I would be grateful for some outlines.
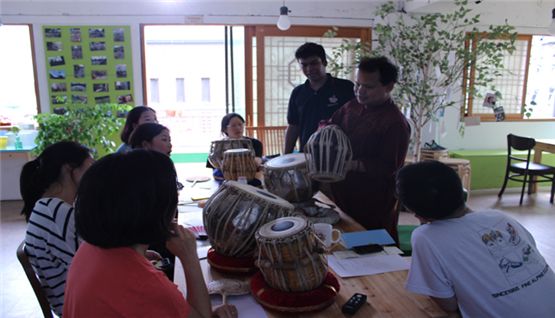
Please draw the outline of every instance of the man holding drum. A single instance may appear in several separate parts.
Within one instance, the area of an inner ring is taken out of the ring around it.
[[[298,139],[300,139],[300,151],[302,152],[306,143],[311,135],[316,131],[321,120],[328,120],[334,112],[338,110],[341,106],[353,98],[353,83],[347,80],[335,78],[326,72],[327,61],[324,48],[320,45],[315,43],[307,42],[299,47],[295,52],[295,56],[300,66],[303,73],[307,78],[305,83],[296,87],[291,94],[289,102],[287,116],[288,126],[286,131],[284,152],[285,154],[293,152]]]
[[[396,172],[403,166],[408,147],[410,134],[410,127],[406,119],[399,109],[392,100],[390,94],[398,77],[398,69],[386,57],[363,58],[358,66],[354,90],[356,98],[341,107],[331,118],[331,123],[340,126],[350,140],[353,156],[345,180],[331,184],[333,199],[339,207],[367,229],[385,228],[394,239],[398,242],[397,226],[398,216],[395,210],[396,200],[394,194]]]

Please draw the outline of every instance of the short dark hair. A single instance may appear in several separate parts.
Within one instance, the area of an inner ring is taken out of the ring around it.
[[[398,197],[402,204],[419,216],[432,219],[444,219],[451,215],[464,205],[464,195],[461,181],[455,170],[440,162],[431,160],[407,165],[397,172],[396,189]]]
[[[130,137],[129,144],[133,149],[142,148],[144,141],[151,142],[153,138],[160,134],[164,130],[169,130],[168,128],[160,124],[156,123],[145,123],[136,127]]]
[[[84,163],[86,159],[91,157],[90,149],[78,143],[71,141],[60,141],[45,148],[37,158],[26,163],[22,168],[20,176],[20,191],[24,204],[21,212],[28,221],[35,204],[42,196],[48,187],[59,180],[63,166],[67,164],[71,168],[75,169],[80,167]]]
[[[127,113],[126,121],[124,127],[120,136],[122,141],[127,144],[129,141],[130,136],[134,129],[134,127],[138,122],[141,116],[144,112],[149,111],[156,112],[153,108],[146,106],[136,106]]]
[[[379,72],[380,78],[380,83],[383,85],[387,85],[391,83],[396,83],[398,80],[398,69],[388,58],[381,56],[383,57],[363,57],[358,65],[358,70],[369,73]]]
[[[229,113],[223,117],[221,123],[221,133],[225,134],[226,136],[228,135],[226,131],[226,129],[232,119],[236,117],[237,118],[239,118],[244,124],[245,122],[245,121],[243,117],[240,114],[236,113]]]
[[[323,65],[326,66],[327,64],[327,60],[325,51],[323,46],[319,44],[311,42],[306,42],[297,49],[295,53],[295,57],[297,60],[302,58],[304,59],[309,58],[315,56],[319,57],[321,60]]]
[[[104,248],[109,248],[129,246],[137,244],[149,244],[165,241],[170,235],[170,225],[176,213],[178,195],[176,184],[177,177],[175,167],[169,157],[159,152],[147,150],[137,150],[127,153],[120,153],[110,154],[104,157],[91,166],[84,175],[78,189],[75,212],[75,219],[77,231],[83,239],[91,244]]]

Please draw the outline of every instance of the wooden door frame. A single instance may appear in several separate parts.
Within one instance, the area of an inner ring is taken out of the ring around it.
[[[245,79],[246,83],[245,88],[245,102],[246,122],[247,126],[265,126],[265,91],[264,82],[265,74],[264,67],[265,63],[264,54],[264,36],[287,36],[310,37],[323,37],[324,33],[330,29],[330,27],[324,26],[292,26],[288,31],[281,31],[274,25],[252,25],[250,26],[245,26]],[[337,31],[336,37],[353,38],[357,38],[364,42],[371,43],[371,28],[349,27],[340,27]],[[256,37],[256,46],[257,84],[256,88],[258,104],[258,109],[256,125],[253,118],[254,105],[253,86],[253,57],[252,38]]]

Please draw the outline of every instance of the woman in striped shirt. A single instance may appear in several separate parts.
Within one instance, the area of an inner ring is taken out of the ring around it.
[[[64,293],[67,270],[79,245],[79,241],[75,228],[73,207],[78,185],[83,174],[91,166],[94,161],[88,148],[74,142],[62,141],[49,146],[35,159],[27,163],[23,166],[20,178],[20,189],[24,204],[22,211],[26,218],[28,224],[25,240],[27,253],[53,310],[57,315],[61,316],[64,299]]]

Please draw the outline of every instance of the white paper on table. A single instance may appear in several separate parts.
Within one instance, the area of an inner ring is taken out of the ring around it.
[[[254,297],[250,294],[246,295],[234,296],[227,296],[227,303],[234,305],[237,309],[238,314],[238,318],[259,318],[267,317],[265,311],[261,305],[255,301]],[[213,307],[222,304],[222,297],[219,295],[211,295],[211,303]]]
[[[355,258],[339,259],[332,255],[328,256],[328,263],[335,273],[341,277],[350,277],[370,275],[394,271],[407,270],[410,266],[409,262],[398,255],[373,255]]]

